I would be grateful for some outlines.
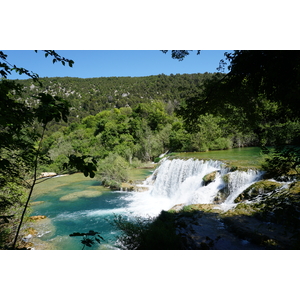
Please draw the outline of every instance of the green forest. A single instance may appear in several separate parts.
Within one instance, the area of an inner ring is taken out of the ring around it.
[[[27,74],[25,69],[12,68],[5,63],[6,59],[5,53],[1,52],[0,109],[0,187],[0,249],[18,248],[16,234],[23,220],[28,214],[27,209],[32,191],[41,172],[54,172],[58,174],[83,172],[85,176],[96,177],[106,186],[116,189],[120,188],[121,184],[128,181],[128,171],[149,162],[158,162],[160,154],[179,152],[199,152],[251,146],[266,146],[299,145],[300,141],[299,105],[300,79],[300,51],[236,51],[232,54],[226,54],[230,72],[187,74],[156,75],[145,77],[106,77],[85,79],[69,77],[38,78],[28,74],[29,78],[25,80],[9,80],[5,77],[11,72],[15,71]],[[60,57],[54,50],[44,53],[53,56],[54,62],[72,65],[73,61]],[[176,59],[182,59],[188,52],[173,51],[172,56]],[[294,162],[299,167],[299,156]],[[284,172],[289,173],[289,167]]]

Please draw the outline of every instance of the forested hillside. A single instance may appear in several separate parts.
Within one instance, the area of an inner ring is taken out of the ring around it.
[[[119,108],[127,106],[133,107],[140,103],[149,102],[149,100],[160,100],[168,104],[168,111],[173,112],[174,108],[179,104],[182,98],[183,91],[192,91],[200,86],[203,81],[213,75],[209,73],[203,74],[181,74],[167,76],[163,74],[155,76],[141,77],[113,77],[91,78],[86,79],[66,77],[60,78],[56,77],[52,78],[41,78],[40,80],[43,86],[33,83],[32,79],[24,80],[17,80],[16,82],[20,83],[24,86],[23,93],[23,97],[27,97],[28,101],[32,101],[32,96],[36,95],[40,92],[47,92],[54,96],[56,95],[65,99],[71,103],[71,113],[69,119],[69,123],[76,122],[89,115],[94,115],[105,109],[115,108]]]
[[[40,170],[48,171],[63,172],[63,167],[68,161],[68,156],[72,155],[81,156],[91,156],[101,160],[113,154],[119,156],[131,166],[134,161],[143,162],[153,160],[166,151],[204,151],[230,148],[235,147],[261,145],[261,136],[257,134],[257,128],[264,130],[264,144],[271,145],[284,136],[286,143],[293,143],[299,123],[291,120],[284,123],[275,124],[264,117],[274,112],[274,106],[262,108],[264,115],[260,116],[262,107],[257,107],[253,114],[256,114],[254,131],[253,122],[238,110],[232,107],[224,114],[223,100],[221,95],[218,103],[214,102],[212,108],[214,114],[205,113],[197,115],[197,122],[188,125],[184,122],[182,110],[186,99],[199,95],[206,84],[222,74],[206,74],[161,75],[145,77],[116,77],[83,79],[66,77],[62,78],[41,78],[42,87],[31,80],[16,81],[23,85],[23,96],[30,105],[35,105],[39,102],[35,97],[41,92],[46,92],[52,95],[61,97],[70,103],[70,113],[67,123],[52,121],[46,133],[46,139],[43,145],[44,162],[40,165]],[[117,178],[121,181],[126,178]]]

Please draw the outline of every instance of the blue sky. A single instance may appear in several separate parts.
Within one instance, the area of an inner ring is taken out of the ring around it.
[[[165,54],[158,50],[57,50],[57,53],[66,58],[72,59],[75,63],[71,69],[68,65],[64,66],[60,63],[53,64],[50,55],[46,59],[43,51],[36,52],[32,50],[4,50],[4,53],[8,55],[7,60],[10,64],[15,64],[16,66],[25,68],[36,73],[41,77],[63,77],[67,76],[72,77],[87,78],[98,77],[145,76],[161,74],[190,74],[195,73],[216,72],[220,60],[224,58],[224,54],[227,50],[202,50],[199,56],[196,51],[191,52],[182,62],[171,58],[171,52]],[[28,78],[26,75],[21,76],[14,72],[8,79],[23,79]]]

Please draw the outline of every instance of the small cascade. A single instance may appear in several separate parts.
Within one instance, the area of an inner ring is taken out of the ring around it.
[[[232,172],[228,174],[228,183],[229,195],[224,203],[229,204],[233,204],[236,197],[253,183],[261,179],[263,172],[255,170],[250,169],[246,171],[238,171]]]
[[[139,214],[144,214],[153,215],[157,214],[162,210],[167,210],[177,204],[182,204],[186,205],[193,204],[210,204],[222,202],[222,208],[226,210],[234,206],[234,200],[241,192],[252,184],[260,179],[263,173],[255,170],[239,171],[231,172],[222,162],[210,160],[208,161],[193,159],[184,160],[180,159],[165,159],[147,180],[142,184],[149,187],[148,191],[141,193],[132,193],[127,199],[131,201],[128,209]],[[214,178],[207,183],[203,179],[205,175],[210,175]],[[220,200],[220,194],[222,194],[222,200]]]
[[[151,180],[155,180],[151,194],[153,197],[160,196],[174,198],[184,197],[187,193],[191,193],[191,191],[195,191],[200,188],[203,184],[203,177],[207,174],[222,168],[222,163],[218,161],[209,161],[195,160],[191,159],[187,160],[174,159],[172,160],[165,160],[160,166],[150,179]]]

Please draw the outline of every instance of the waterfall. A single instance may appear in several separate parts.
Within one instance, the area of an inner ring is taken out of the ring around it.
[[[205,162],[191,159],[187,160],[174,159],[172,160],[167,160],[158,168],[155,183],[152,192],[153,197],[158,195],[172,197],[176,196],[176,194],[181,193],[192,188],[192,189],[196,189],[202,186],[202,178],[207,174],[221,168],[221,163],[217,161],[211,161]]]
[[[229,173],[228,187],[229,191],[229,195],[226,200],[226,204],[232,204],[237,196],[244,190],[252,184],[260,179],[262,175],[262,172],[250,169],[246,171],[237,171]]]
[[[208,161],[193,159],[184,160],[180,159],[165,159],[149,178],[146,179],[143,185],[148,187],[149,191],[141,193],[133,193],[127,198],[131,201],[130,207],[139,214],[143,213],[149,215],[153,215],[157,214],[162,210],[167,210],[177,204],[182,204],[186,205],[193,204],[209,204],[216,203],[215,201],[222,193],[223,197],[222,208],[225,210],[233,207],[235,198],[245,189],[253,183],[261,179],[262,172],[254,170],[240,171],[231,172],[222,162],[210,160]],[[213,180],[205,185],[203,178],[206,175],[214,173]]]

